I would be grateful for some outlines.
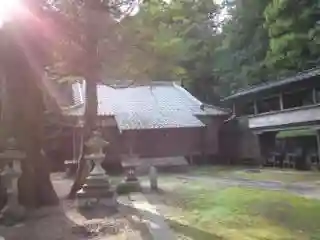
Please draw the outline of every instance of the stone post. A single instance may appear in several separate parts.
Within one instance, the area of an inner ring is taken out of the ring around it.
[[[151,190],[157,191],[158,189],[158,176],[156,167],[152,166],[151,165],[149,172],[150,186]]]

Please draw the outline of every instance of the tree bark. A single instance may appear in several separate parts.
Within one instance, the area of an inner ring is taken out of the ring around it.
[[[12,58],[5,70],[6,72],[6,84],[11,107],[10,119],[11,134],[15,136],[18,142],[19,147],[26,153],[26,158],[22,163],[22,174],[18,182],[19,192],[19,199],[23,205],[29,208],[34,208],[38,207],[58,204],[58,198],[56,193],[50,180],[50,169],[42,150],[44,141],[44,108],[42,92],[40,84],[42,80],[41,70],[40,72],[31,67],[30,63],[19,54],[14,57],[14,51]],[[16,66],[19,66],[19,71],[16,70]]]
[[[35,82],[38,75],[33,74],[29,74],[29,78],[27,77],[25,81],[26,85],[25,87],[26,97],[20,105],[22,108],[20,111],[24,120],[22,123],[22,128],[18,134],[18,140],[20,140],[21,147],[25,150],[27,157],[27,164],[25,164],[24,171],[21,177],[20,186],[20,195],[22,202],[27,205],[31,204],[31,207],[37,207],[41,206],[54,205],[58,203],[58,199],[50,179],[50,169],[48,161],[43,151],[44,135],[44,111],[43,100],[41,91]],[[29,189],[33,187],[34,189],[32,193],[34,200],[28,199],[30,196]],[[33,204],[29,203],[33,201]]]
[[[85,124],[83,130],[83,140],[84,138],[83,144],[88,140],[92,132],[96,128],[97,112],[98,108],[97,95],[97,85],[98,79],[97,75],[98,71],[96,62],[97,56],[96,57],[97,40],[91,39],[88,44],[87,53],[88,51],[87,58],[88,60],[87,65],[87,69],[85,79],[86,79],[85,102],[86,100],[85,119]],[[88,164],[86,164],[84,157],[87,151],[85,146],[82,146],[84,151],[82,151],[82,155],[79,162],[74,183],[70,190],[69,197],[71,199],[75,198],[77,192],[82,186],[84,182],[90,171]]]
[[[85,98],[86,104],[85,116],[84,137],[84,142],[86,142],[90,136],[92,132],[96,127],[97,113],[98,106],[97,99],[97,89],[98,75],[100,68],[98,60],[98,51],[99,33],[95,28],[94,15],[94,11],[101,7],[101,1],[84,0],[84,4],[86,17],[86,24],[85,29],[86,33],[85,56],[82,58],[86,60],[85,64],[85,72],[84,77],[86,81],[86,94]],[[74,198],[77,192],[83,184],[90,170],[88,164],[87,165],[84,158],[84,154],[86,154],[86,148],[84,147],[83,155],[80,160],[76,174],[76,178],[69,194],[69,198]]]
[[[88,76],[86,83],[86,100],[87,102],[85,114],[85,125],[83,130],[84,138],[84,143],[90,136],[90,135],[96,126],[97,112],[98,105],[97,100],[97,82],[96,78],[89,78]],[[74,183],[71,189],[69,194],[69,198],[71,199],[75,198],[76,192],[80,189],[84,182],[90,171],[89,166],[85,161],[84,156],[86,154],[86,150],[85,146],[81,146],[85,149],[83,150],[81,155]]]

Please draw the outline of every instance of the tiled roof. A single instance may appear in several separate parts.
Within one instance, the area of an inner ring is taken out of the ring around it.
[[[181,111],[174,112],[170,111],[163,112],[157,111],[145,112],[141,111],[139,112],[132,112],[116,114],[115,116],[119,129],[123,130],[138,129],[146,129],[169,128],[173,128],[194,127],[203,127],[204,125],[198,118],[189,113]]]
[[[138,129],[167,128],[190,127],[200,127],[204,126],[202,122],[195,115],[225,115],[227,112],[214,106],[204,107],[202,103],[181,87],[173,83],[154,83],[150,86],[133,86],[125,88],[114,88],[104,85],[97,85],[98,107],[98,116],[115,116],[120,130]],[[84,112],[79,109],[70,114],[77,113],[81,114]],[[78,92],[75,96],[79,95]],[[80,88],[74,88],[75,90]]]
[[[280,80],[272,82],[267,82],[259,85],[255,85],[245,89],[239,91],[234,94],[223,99],[223,101],[226,101],[238,98],[247,95],[265,91],[270,89],[280,87],[289,84],[304,80],[311,79],[312,77],[319,76],[320,74],[320,67],[301,72],[293,76]]]

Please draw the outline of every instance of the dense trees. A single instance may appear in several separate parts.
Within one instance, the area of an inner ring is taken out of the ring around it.
[[[262,1],[248,0],[225,1],[220,5],[214,4],[210,1],[182,1],[176,0],[169,3],[158,1],[148,1],[130,25],[130,29],[136,29],[141,37],[138,42],[143,48],[147,47],[150,54],[155,60],[155,68],[150,68],[148,73],[152,78],[169,79],[184,79],[189,89],[201,99],[205,101],[214,102],[218,96],[223,96],[229,94],[234,90],[264,81],[276,80],[279,76],[316,66],[319,58],[319,1],[261,0]]]
[[[188,0],[186,1],[178,0],[168,3],[164,1],[151,0],[142,5],[141,10],[137,15],[123,24],[125,29],[133,34],[136,47],[146,53],[147,59],[141,62],[138,71],[144,71],[149,78],[156,80],[183,80],[184,84],[187,86],[203,100],[208,101],[213,101],[215,97],[210,82],[215,78],[213,66],[213,54],[218,42],[218,38],[213,37],[219,29],[217,19],[220,9],[219,5],[215,4],[209,0],[202,1]]]
[[[258,1],[252,0],[246,0],[242,1],[237,1],[225,5],[225,10],[228,14],[228,17],[222,25],[222,40],[220,45],[216,52],[216,63],[214,67],[220,77],[220,81],[222,94],[228,94],[232,90],[246,86],[250,84],[256,83],[265,78],[268,73],[264,65],[264,61],[269,44],[269,40],[267,34],[267,30],[264,26],[264,9],[271,0],[262,0]]]
[[[272,0],[265,10],[265,26],[268,31],[268,35],[270,39],[269,51],[266,57],[266,64],[274,70],[301,70],[309,67],[313,67],[318,62],[320,50],[319,45],[319,36],[320,24],[319,26],[320,14],[319,1],[315,0],[304,1],[294,0],[281,0],[283,1]]]

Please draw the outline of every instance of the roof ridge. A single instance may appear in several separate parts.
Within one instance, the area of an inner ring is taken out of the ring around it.
[[[231,110],[227,108],[225,108],[218,106],[210,104],[204,103],[202,104],[206,107],[215,108],[215,109],[220,110],[227,113],[231,112]]]
[[[298,73],[287,75],[289,76],[277,78],[273,79],[278,81],[270,81],[262,82],[258,84],[254,84],[249,86],[245,88],[240,89],[229,96],[228,96],[221,101],[223,101],[235,98],[235,97],[244,95],[248,94],[256,89],[262,88],[275,87],[306,79],[309,77],[313,77],[319,75],[320,75],[320,66],[318,67],[317,67],[298,72]]]
[[[185,95],[189,100],[197,103],[198,105],[199,103],[199,107],[203,105],[203,103],[195,97],[189,92],[184,88],[180,86],[173,82],[173,87],[175,87],[181,94],[182,92],[184,96]]]

